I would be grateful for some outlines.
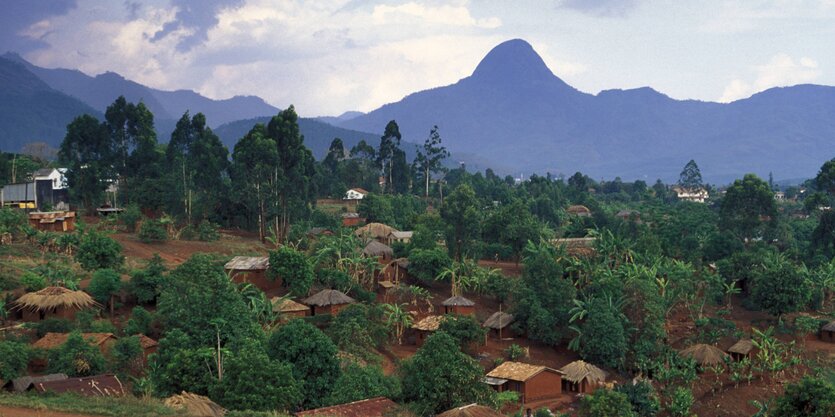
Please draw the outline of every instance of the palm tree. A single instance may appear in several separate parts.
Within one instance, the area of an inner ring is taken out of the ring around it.
[[[460,263],[454,261],[450,266],[443,269],[435,278],[436,281],[440,281],[449,278],[451,282],[451,294],[453,297],[461,295],[458,285],[457,275],[459,274],[461,267]]]
[[[405,308],[406,304],[382,304],[386,312],[386,324],[394,330],[394,334],[397,340],[399,345],[402,345],[402,339],[406,329],[407,328],[412,325],[413,320],[411,315]]]
[[[272,302],[267,298],[266,294],[250,283],[243,282],[237,286],[239,292],[257,321],[265,330],[269,330],[277,320],[278,315],[274,312]]]
[[[732,308],[732,299],[733,295],[741,293],[741,289],[735,284],[739,281],[735,280],[729,283],[723,283],[724,292],[727,298],[727,309],[730,311]]]

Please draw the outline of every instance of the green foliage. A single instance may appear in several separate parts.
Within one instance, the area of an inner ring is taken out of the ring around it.
[[[134,233],[136,230],[136,224],[142,219],[142,215],[139,205],[135,204],[129,204],[125,209],[119,216],[119,220],[123,223],[128,233]]]
[[[626,394],[620,392],[607,389],[597,389],[591,395],[587,395],[582,398],[578,412],[579,417],[634,417],[637,415],[633,410],[628,398]]]
[[[112,362],[113,369],[122,373],[137,373],[141,370],[143,355],[143,350],[138,336],[129,336],[120,338],[115,342],[110,353]]]
[[[514,343],[504,350],[506,356],[509,361],[514,361],[520,358],[525,354],[525,349],[518,345]]]
[[[271,280],[281,279],[284,286],[289,287],[291,294],[297,297],[302,297],[307,295],[313,282],[314,276],[312,265],[305,254],[294,249],[288,246],[283,246],[277,250],[269,253],[269,262],[271,266],[266,273]]]
[[[767,183],[753,174],[746,174],[742,180],[736,180],[733,185],[728,188],[721,204],[720,213],[720,226],[724,229],[732,231],[742,238],[749,238],[763,237],[765,233],[772,230],[776,226],[777,218],[776,204],[773,197],[773,193]]]
[[[114,178],[114,146],[109,134],[107,125],[98,121],[94,116],[84,115],[75,118],[67,127],[67,133],[61,144],[58,156],[60,164],[68,168],[66,175],[71,197],[76,201],[81,202],[84,207],[91,210],[101,202],[106,188],[108,179]]]
[[[215,241],[220,238],[220,234],[217,225],[205,219],[199,223],[197,228],[198,232],[198,239],[201,241]]]
[[[646,381],[640,381],[633,384],[626,383],[617,385],[615,391],[625,394],[637,417],[654,417],[660,412],[660,400],[652,384]]]
[[[105,235],[93,230],[88,230],[81,237],[78,249],[75,255],[76,261],[86,270],[91,271],[106,268],[111,268],[115,269],[121,267],[124,262],[121,245],[113,239]]]
[[[329,338],[321,331],[312,325],[302,320],[292,320],[287,324],[282,326],[272,333],[269,338],[267,351],[270,358],[291,364],[293,368],[293,375],[300,384],[300,390],[302,394],[302,406],[306,409],[315,408],[324,404],[330,394],[339,375],[339,364],[336,356],[337,348]]]
[[[29,271],[26,271],[21,275],[19,280],[21,284],[27,292],[32,292],[37,291],[46,287],[47,285],[46,279],[44,277]]]
[[[441,210],[441,216],[448,226],[446,241],[453,258],[460,261],[462,257],[477,239],[481,217],[481,208],[473,188],[466,184],[462,184],[457,187],[445,200]]]
[[[167,230],[164,224],[159,219],[143,219],[140,228],[138,235],[139,239],[144,243],[155,243],[167,241],[169,237]]]
[[[212,377],[206,363],[212,363],[212,358],[194,347],[195,343],[184,331],[175,328],[167,332],[159,342],[157,353],[151,356],[151,365],[149,369],[150,378],[158,396],[163,397],[186,391],[207,396],[209,388],[213,383]]]
[[[327,332],[340,351],[368,360],[373,360],[377,356],[374,350],[386,339],[387,331],[381,322],[382,314],[379,307],[370,307],[363,304],[352,304],[339,312],[332,320]]]
[[[155,315],[147,310],[139,306],[135,306],[131,311],[131,316],[128,320],[124,329],[125,334],[130,335],[143,334],[147,335],[152,332],[152,324],[155,319]]]
[[[580,356],[586,361],[613,368],[622,366],[627,349],[626,336],[623,321],[619,313],[608,301],[598,297],[590,302],[588,308],[588,317],[581,327],[583,341],[580,348]]]
[[[355,401],[382,396],[389,398],[399,398],[401,391],[400,382],[396,377],[384,375],[382,369],[378,366],[364,366],[354,363],[350,363],[344,367],[339,377],[336,381],[327,404],[342,404]]]
[[[14,238],[22,235],[25,228],[29,227],[25,213],[22,211],[4,207],[0,207],[0,233],[10,233]]]
[[[695,400],[692,392],[689,388],[683,387],[678,387],[673,392],[670,402],[667,407],[667,410],[672,417],[691,417],[691,409]]]
[[[59,318],[48,318],[32,324],[36,331],[36,334],[39,338],[50,332],[57,333],[66,333],[72,331],[74,327],[73,323],[67,319]]]
[[[798,311],[804,308],[810,300],[811,294],[811,287],[806,269],[799,267],[781,255],[773,255],[765,258],[760,269],[756,270],[751,287],[751,299],[756,305],[774,315],[779,317],[786,313]]]
[[[64,373],[70,376],[87,376],[101,374],[106,368],[106,364],[105,359],[97,346],[93,346],[87,341],[83,337],[79,332],[73,332],[69,336],[66,342],[60,347],[53,349],[49,352],[49,373]]]
[[[137,299],[137,302],[144,304],[151,303],[155,303],[166,280],[165,274],[167,270],[161,257],[156,252],[146,265],[145,269],[134,271],[132,275],[129,288]]]
[[[264,411],[277,409],[282,410],[291,410],[301,403],[302,397],[299,384],[293,375],[291,366],[287,364],[270,360],[260,342],[248,341],[238,347],[237,351],[227,356],[224,366],[223,379],[211,387],[210,391],[212,399],[228,409]]]
[[[361,217],[366,218],[366,221],[370,223],[374,222],[386,224],[394,224],[394,215],[391,200],[383,196],[372,193],[368,193],[360,202],[357,208],[357,211]]]
[[[86,415],[92,415],[112,417],[148,417],[171,416],[175,415],[175,411],[164,405],[162,401],[148,398],[136,398],[132,396],[82,396],[70,393],[54,394],[28,393],[24,394],[14,393],[0,393],[0,404],[11,407],[25,408],[35,410],[45,410]]]
[[[451,267],[452,261],[447,252],[440,248],[435,248],[431,249],[413,249],[409,255],[409,273],[413,276],[424,282],[431,282],[445,269]]]
[[[27,369],[31,354],[31,349],[28,344],[20,342],[5,340],[0,341],[0,381],[9,381],[25,374]]]
[[[678,185],[689,190],[695,190],[702,187],[702,177],[698,166],[694,160],[690,160],[684,167],[680,174]]]
[[[436,413],[466,404],[475,403],[490,405],[495,402],[495,392],[482,382],[484,370],[479,364],[460,350],[454,338],[441,330],[429,337],[416,354],[402,363],[401,370],[403,381],[403,396],[405,400],[412,402],[420,414]]]
[[[87,291],[92,295],[95,300],[102,304],[110,304],[111,298],[118,293],[121,288],[121,282],[120,275],[115,271],[111,269],[101,269],[94,272]]]
[[[474,344],[480,344],[484,342],[486,333],[486,329],[472,316],[468,315],[446,315],[438,330],[445,332],[454,338],[462,349],[467,350]]]
[[[815,378],[806,376],[798,383],[791,384],[787,386],[783,395],[778,397],[771,416],[776,417],[826,417],[835,415],[835,386],[830,382],[820,378]]]

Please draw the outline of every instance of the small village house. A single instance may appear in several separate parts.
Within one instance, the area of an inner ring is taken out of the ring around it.
[[[266,273],[269,266],[269,258],[265,256],[261,257],[243,256],[236,256],[224,265],[225,270],[234,283],[249,283],[265,292],[278,288],[281,284],[280,280],[270,281]]]
[[[391,232],[397,231],[396,229],[390,226],[380,223],[372,222],[374,223],[369,223],[359,228],[354,231],[355,235],[367,241],[370,240],[375,240],[381,243],[386,243]]]
[[[410,277],[408,270],[409,268],[409,262],[408,258],[399,258],[397,259],[393,259],[383,266],[378,275],[378,280],[383,281],[389,281],[396,285],[409,279]]]
[[[561,369],[562,374],[562,389],[564,392],[587,393],[591,393],[605,382],[607,376],[606,372],[599,368],[582,360],[578,360],[570,363]]]
[[[71,211],[52,211],[50,212],[30,212],[28,216],[30,225],[37,230],[43,231],[60,232],[71,232],[75,230],[76,213]]]
[[[302,303],[311,307],[312,309],[312,316],[325,314],[336,315],[343,309],[349,305],[356,302],[354,299],[337,290],[331,289],[324,289],[318,293],[302,301]]]
[[[93,300],[91,296],[82,291],[74,291],[66,288],[53,286],[34,292],[25,294],[16,300],[14,309],[22,312],[22,320],[27,321],[36,321],[48,318],[62,318],[74,321],[76,312],[93,308],[102,307]]]
[[[471,315],[475,316],[475,303],[472,301],[462,296],[453,296],[442,302],[445,314]]]
[[[720,349],[712,345],[704,344],[697,344],[680,351],[680,355],[683,357],[692,358],[699,366],[701,370],[703,370],[716,365],[725,363],[725,359],[729,357],[729,355]]]
[[[820,331],[820,336],[819,336],[821,340],[826,342],[835,343],[835,320],[823,326]]]
[[[92,346],[97,347],[100,351],[107,356],[118,338],[113,333],[81,333],[82,338]],[[47,350],[58,348],[66,343],[71,333],[57,333],[49,332],[32,344],[32,348]]]
[[[32,181],[14,184],[9,184],[0,189],[0,201],[4,207],[11,206],[26,209],[49,210],[69,210],[69,196],[67,183],[65,175],[67,168],[42,168],[33,173]]]
[[[583,205],[571,205],[565,210],[569,215],[573,215],[579,217],[591,217],[592,215],[591,210],[587,207]]]
[[[288,298],[278,297],[274,297],[271,301],[273,308],[273,312],[279,314],[281,319],[289,319],[309,316],[311,311],[309,307],[305,305]]]
[[[354,227],[359,225],[365,222],[365,218],[360,217],[358,213],[354,212],[347,212],[341,214],[342,224],[343,227]]]
[[[624,209],[617,212],[615,216],[616,217],[624,221],[633,221],[637,223],[641,223],[640,216],[640,212],[633,210]]]
[[[295,413],[295,417],[390,417],[404,415],[399,412],[400,407],[393,401],[385,397],[377,397],[369,399],[343,404],[303,411]]]
[[[499,392],[510,390],[518,392],[522,403],[558,397],[561,393],[562,381],[562,373],[554,369],[539,365],[508,361],[501,364],[495,368],[486,375],[485,382]]]
[[[370,240],[361,253],[367,257],[376,257],[379,263],[385,263],[392,259],[394,254],[393,249],[389,246],[376,240]]]
[[[413,233],[412,231],[391,231],[387,237],[387,244],[390,245],[397,243],[407,244],[410,243]]]
[[[754,346],[751,339],[741,339],[726,350],[733,360],[737,361],[741,361],[746,358],[751,358],[753,355]]]
[[[484,328],[488,329],[489,335],[495,338],[501,339],[502,338],[511,336],[510,327],[509,327],[514,321],[514,315],[504,312],[499,312],[497,311],[490,316],[483,324]]]
[[[448,410],[436,416],[437,417],[505,417],[505,415],[500,413],[492,408],[476,404],[471,404]]]
[[[34,388],[34,384],[39,384],[45,382],[59,380],[64,380],[68,378],[67,374],[59,373],[54,374],[50,374],[39,376],[23,376],[12,380],[5,383],[3,387],[6,391],[10,391],[18,393],[26,392]]]
[[[158,342],[155,340],[143,334],[138,334],[139,340],[143,353],[143,358],[146,363],[149,356],[157,352],[158,346]]]
[[[428,337],[433,333],[439,329],[440,325],[443,320],[443,316],[437,315],[430,315],[412,324],[412,328],[415,334],[415,343],[418,347],[422,346]]]

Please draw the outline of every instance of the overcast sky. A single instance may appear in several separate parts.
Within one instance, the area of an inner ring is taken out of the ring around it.
[[[349,110],[369,111],[416,91],[453,83],[470,74],[484,55],[497,43],[519,37],[531,43],[555,74],[580,90],[594,94],[605,89],[650,86],[676,99],[732,101],[775,86],[809,83],[835,85],[835,0],[733,1],[554,0],[390,1],[355,0],[307,1],[281,0],[0,0],[0,50],[16,51],[38,66],[75,68],[92,75],[112,70],[138,82],[160,89],[192,89],[211,98],[227,98],[236,95],[258,95],[279,108],[293,103],[302,116],[336,115]]]

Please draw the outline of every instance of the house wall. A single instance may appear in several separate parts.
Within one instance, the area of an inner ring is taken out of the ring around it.
[[[525,401],[531,401],[559,396],[561,393],[561,376],[557,373],[546,370],[538,374],[524,382],[524,387]]]
[[[826,330],[821,330],[820,334],[820,338],[821,340],[826,342],[835,343],[835,332],[825,331]]]
[[[267,277],[266,270],[257,270],[243,271],[238,270],[234,271],[231,271],[232,281],[238,283],[243,283],[245,282],[250,283],[265,292],[281,287],[281,280],[277,279],[274,281],[270,281]]]
[[[471,315],[475,315],[475,306],[445,306],[445,314]]]

